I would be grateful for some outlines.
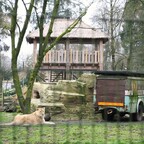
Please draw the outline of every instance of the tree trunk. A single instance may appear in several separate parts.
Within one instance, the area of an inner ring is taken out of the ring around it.
[[[130,49],[127,60],[127,70],[131,70],[131,65],[132,53],[132,48],[133,46],[131,41],[130,43]]]
[[[2,99],[2,84],[3,78],[2,71],[1,68],[2,70],[1,65],[1,51],[0,53],[0,99]]]
[[[113,0],[110,0],[110,37],[111,35],[110,44],[111,50],[112,64],[112,70],[115,70],[115,52],[114,39],[114,29],[113,20],[114,16],[113,7]]]
[[[23,96],[22,89],[20,83],[19,76],[18,75],[17,64],[17,60],[15,56],[14,57],[14,53],[13,52],[12,61],[12,67],[11,65],[12,68],[13,80],[15,87],[17,96],[21,110],[23,113],[25,110],[25,100]]]
[[[2,85],[3,77],[1,71],[0,74],[0,97],[2,93]]]
[[[43,60],[44,55],[42,55],[38,57],[38,60],[36,64],[35,65],[34,69],[31,73],[28,83],[28,87],[27,85],[28,88],[25,101],[25,106],[24,113],[29,113],[30,112],[31,104],[32,93],[33,89],[33,85],[36,77],[39,71],[41,64]]]
[[[133,50],[133,25],[130,21],[129,27],[130,33],[130,40],[129,51],[127,61],[127,70],[131,70],[131,63]]]

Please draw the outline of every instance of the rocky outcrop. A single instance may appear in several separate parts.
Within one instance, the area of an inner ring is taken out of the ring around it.
[[[34,93],[32,101],[32,106],[35,107],[39,106],[46,107],[46,110],[51,113],[53,114],[56,113],[60,113],[65,111],[65,105],[70,104],[81,104],[85,102],[85,88],[86,84],[85,83],[74,80],[61,80],[56,83],[34,83],[34,85],[33,89]],[[40,97],[38,100],[37,97]]]
[[[58,113],[62,112],[66,110],[65,108],[68,108],[70,111],[70,107],[73,107],[77,105],[82,106],[82,104],[84,104],[88,102],[92,102],[93,96],[94,87],[96,83],[96,75],[94,74],[82,74],[81,77],[78,78],[78,80],[60,80],[56,83],[34,83],[34,85],[33,89],[35,92],[33,96],[34,98],[32,101],[33,104],[38,106],[42,106],[46,107],[47,111],[51,113]],[[36,98],[38,98],[40,99],[36,99]]]
[[[89,73],[85,73],[81,75],[78,79],[78,81],[85,83],[87,88],[93,88],[96,81],[96,75],[94,74]]]
[[[85,73],[86,74],[82,74],[78,79],[79,82],[82,82],[86,84],[85,94],[86,96],[86,101],[88,102],[92,102],[93,97],[93,93],[96,82],[96,75],[95,74]]]
[[[33,90],[38,92],[40,97],[40,101],[43,103],[54,103],[59,102],[63,103],[72,102],[78,103],[77,102],[81,103],[85,98],[85,83],[80,82],[75,80],[70,81],[68,80],[62,80],[58,81],[55,85],[53,84],[39,83],[35,83],[34,86]]]

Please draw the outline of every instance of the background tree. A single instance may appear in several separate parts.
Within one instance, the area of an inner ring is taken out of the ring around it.
[[[104,53],[104,60],[105,62],[104,69],[107,69],[116,70],[117,68],[118,63],[119,59],[122,55],[120,55],[118,54],[122,52],[121,51],[120,36],[119,36],[122,20],[123,11],[123,7],[125,2],[125,0],[120,1],[118,0],[104,0],[100,1],[101,5],[96,12],[92,19],[95,24],[96,25],[103,29],[104,32],[108,33],[108,34],[110,37],[110,39],[106,46]]]
[[[10,17],[10,16],[8,12],[10,9],[10,8],[6,3],[4,0],[1,0],[0,3],[0,39],[4,38],[2,37],[7,37],[10,33],[9,34],[10,25],[10,21],[9,23]]]
[[[4,13],[8,10],[8,8],[3,2],[5,1],[1,0],[0,3],[0,96],[1,98],[2,90],[2,82],[5,76],[6,72],[6,71],[2,65],[2,59],[4,60],[1,53],[3,51],[7,51],[9,48],[10,47],[3,42],[3,38],[8,37],[6,36],[10,33],[8,31],[10,27],[10,23],[8,22],[9,18],[9,16]]]
[[[76,0],[59,0],[59,6],[58,11],[56,17],[59,18],[77,18],[81,12],[85,7],[81,1],[80,0],[74,1]],[[33,23],[34,28],[37,28],[38,27],[37,23],[35,23],[36,20],[38,15],[39,15],[40,12],[41,14],[41,8],[43,4],[43,1],[39,0],[35,0],[34,4],[38,6],[34,8],[36,10],[32,12],[31,21],[32,25]],[[56,1],[57,0],[50,0],[46,3],[48,3],[46,9],[45,17],[44,22],[47,23],[50,21],[52,14],[53,6]]]
[[[4,54],[2,54],[1,56],[2,62],[1,60],[1,65],[3,72],[3,79],[6,80],[11,80],[12,78],[11,64],[11,59],[7,56]]]
[[[41,64],[46,53],[55,46],[60,39],[66,34],[70,32],[78,23],[86,13],[86,8],[85,10],[74,22],[48,46],[47,44],[48,44],[50,37],[52,33],[52,30],[55,18],[57,17],[58,10],[59,8],[60,0],[55,0],[55,2],[52,9],[52,14],[50,20],[50,24],[48,32],[45,39],[43,39],[43,26],[45,21],[46,11],[46,10],[49,5],[47,4],[49,4],[47,0],[42,0],[41,3],[41,8],[38,12],[37,7],[38,6],[34,4],[35,0],[30,0],[30,3],[26,3],[23,1],[22,1],[25,8],[26,14],[26,16],[24,20],[22,28],[19,25],[17,20],[18,16],[18,0],[15,0],[11,10],[11,30],[10,28],[11,36],[12,58],[12,67],[13,81],[15,86],[16,92],[18,96],[18,100],[22,111],[24,113],[28,113],[30,112],[31,100],[33,85],[36,77],[39,71]],[[38,54],[37,61],[33,69],[30,74],[30,76],[28,80],[28,88],[26,96],[26,98],[23,97],[22,89],[21,88],[20,81],[18,73],[17,61],[18,57],[26,30],[30,22],[30,18],[33,10],[35,10],[36,18],[36,22],[39,29],[40,38],[39,45],[39,49]],[[16,44],[15,40],[16,36],[16,31],[18,28],[18,41]]]
[[[7,73],[6,69],[5,68],[3,64],[2,66],[2,59],[4,62],[4,56],[3,58],[1,53],[2,51],[6,51],[10,48],[4,43],[0,43],[0,98],[2,95],[2,90],[3,86],[2,88],[3,83],[2,83],[4,78]]]
[[[144,0],[128,0],[125,7],[124,14],[124,18],[123,29],[121,33],[122,47],[123,45],[124,52],[127,58],[127,64],[126,62],[127,68],[128,70],[137,71],[143,71],[144,63],[144,56],[143,58],[144,52],[144,46],[143,48],[144,42],[144,34],[143,36],[144,30]]]

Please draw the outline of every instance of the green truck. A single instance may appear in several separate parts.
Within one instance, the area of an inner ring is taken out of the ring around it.
[[[142,121],[143,117],[144,109],[144,74],[134,73],[127,73],[123,72],[117,73],[119,72],[101,73],[99,71],[96,81],[94,96],[94,104],[95,112],[97,113],[101,113],[104,120],[113,120],[116,115],[119,119],[127,114],[128,114],[132,120],[138,121]]]

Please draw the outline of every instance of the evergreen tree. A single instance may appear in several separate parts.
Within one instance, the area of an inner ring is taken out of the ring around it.
[[[122,44],[124,51],[125,54],[127,58],[127,68],[128,70],[137,71],[143,71],[144,61],[144,56],[143,58],[144,52],[144,34],[143,36],[144,30],[144,6],[142,2],[144,2],[143,0],[130,0],[126,3],[124,15],[124,20],[123,29],[121,35]]]

